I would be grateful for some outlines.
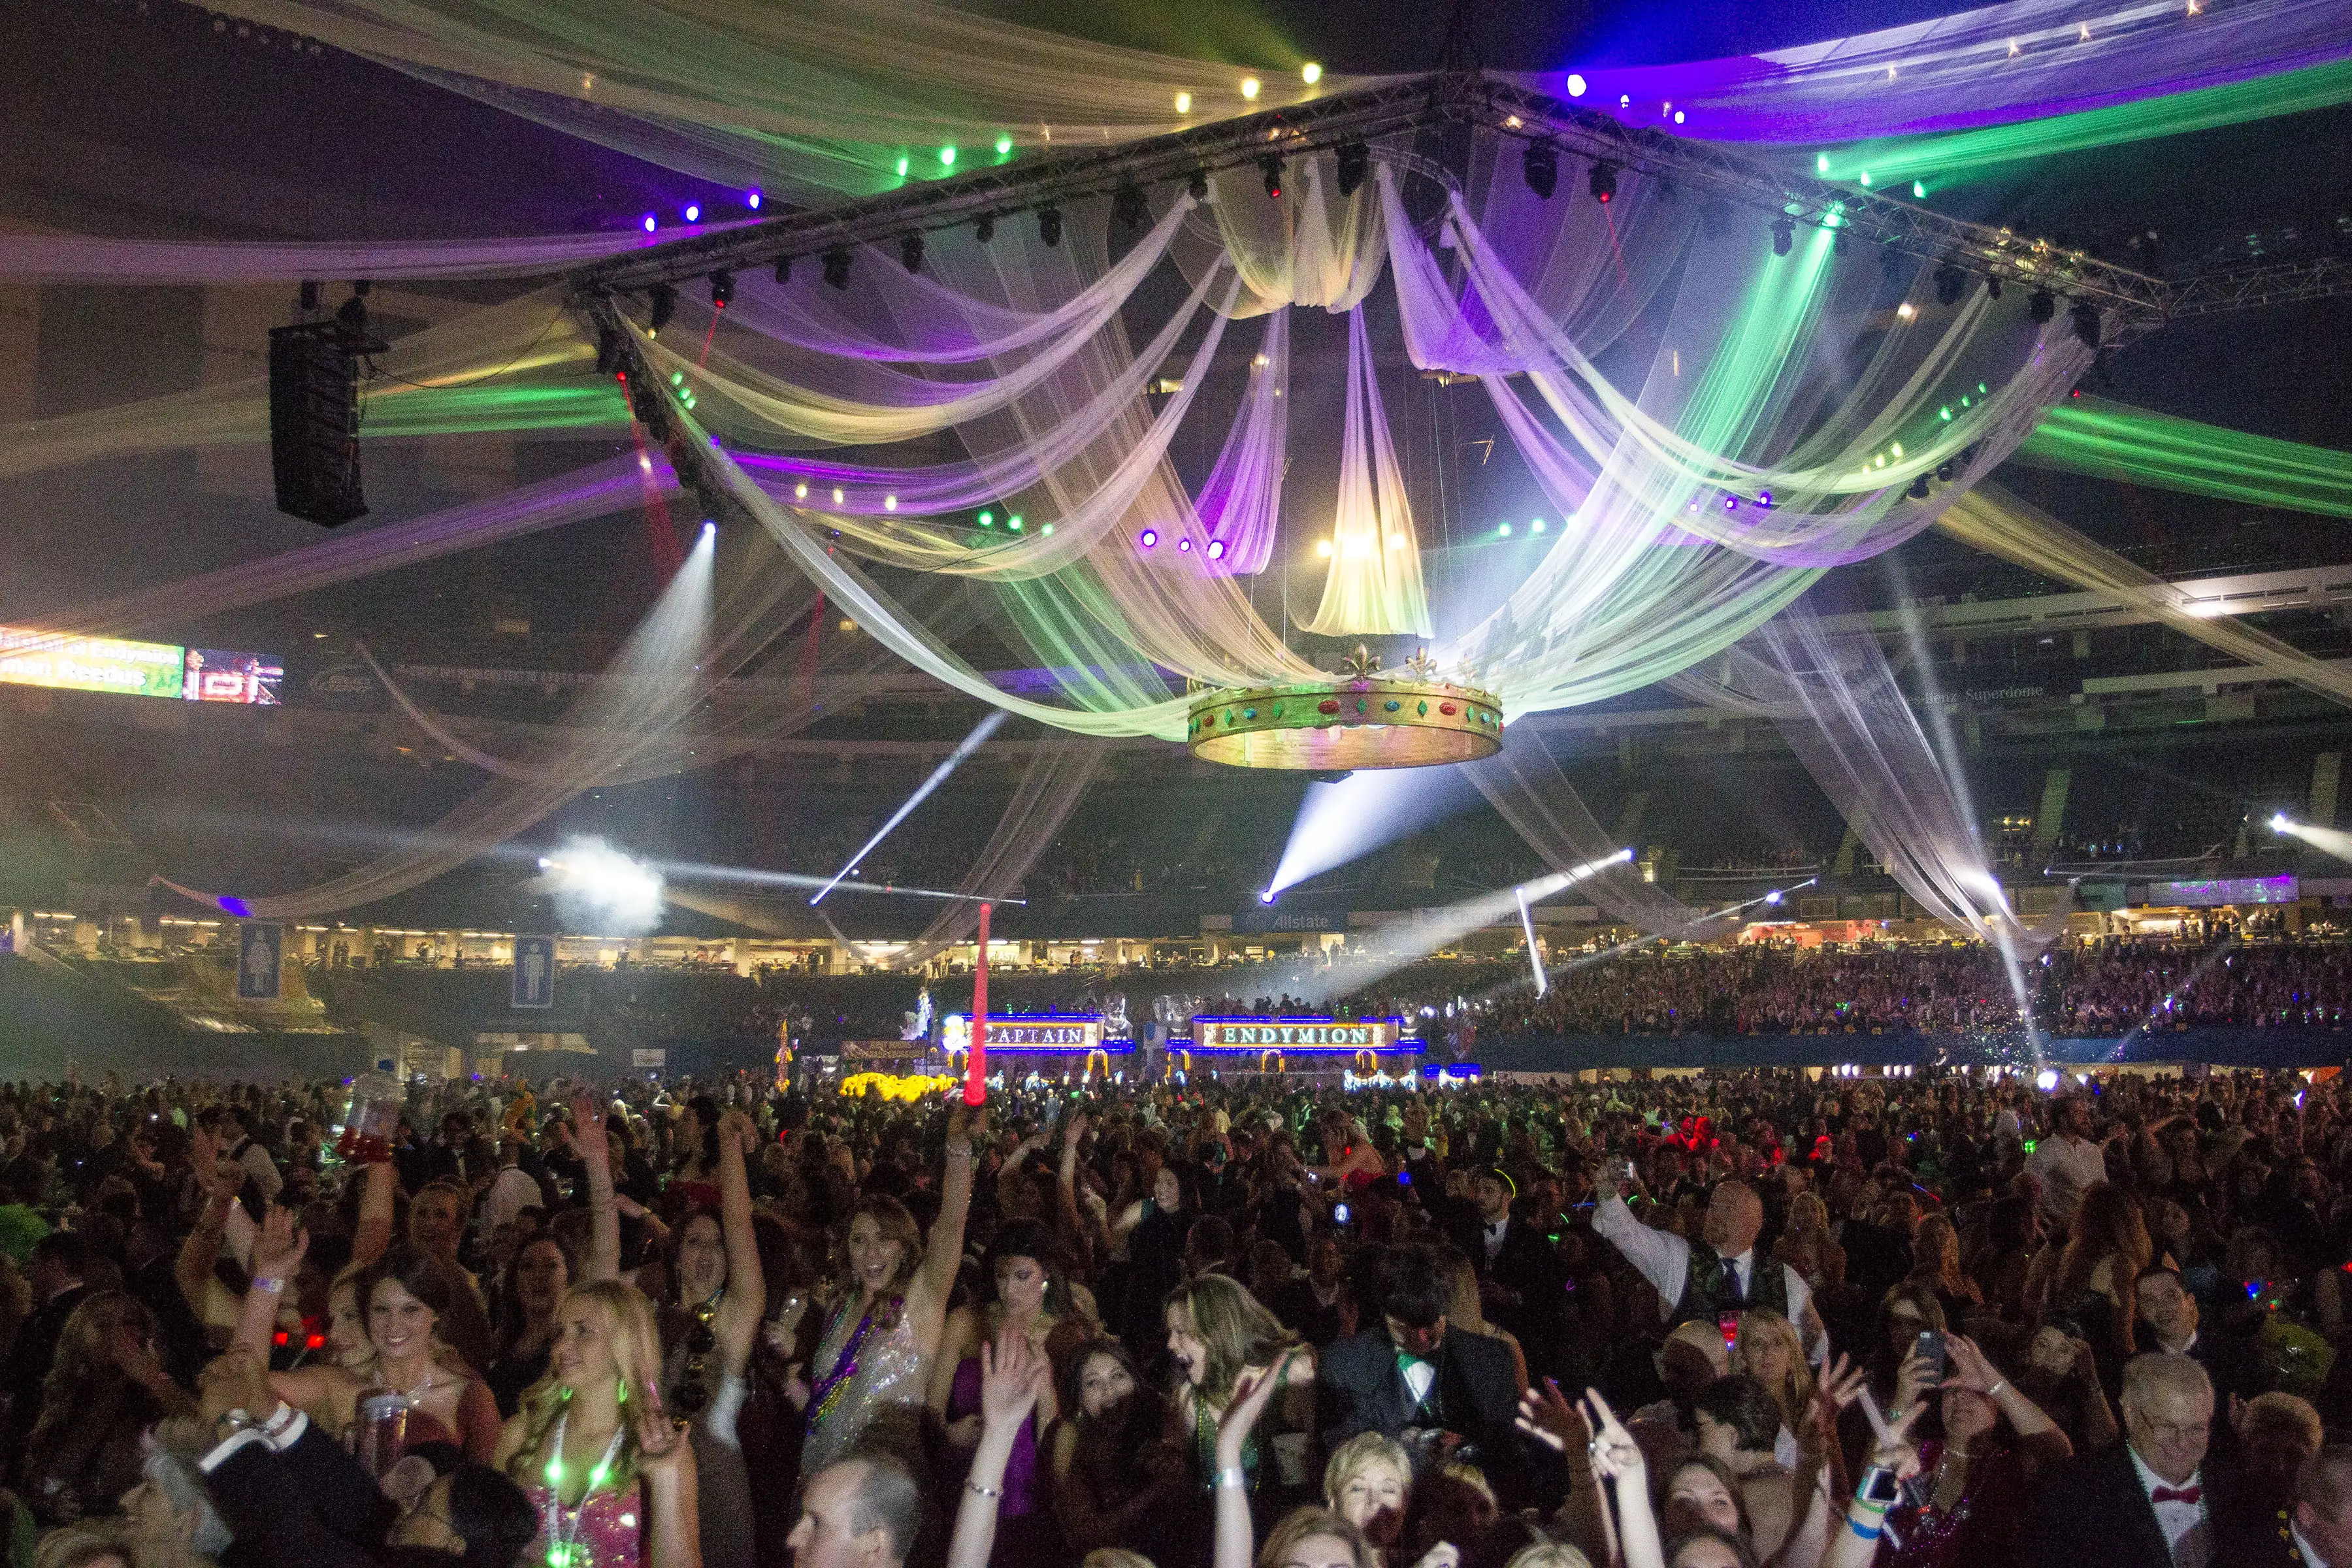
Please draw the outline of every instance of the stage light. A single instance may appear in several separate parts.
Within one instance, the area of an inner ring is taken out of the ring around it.
[[[1145,226],[1149,223],[1150,216],[1147,199],[1140,187],[1131,183],[1122,183],[1113,194],[1111,215],[1121,227],[1130,231]]]
[[[753,189],[746,193],[745,198],[746,205],[750,210],[756,211],[760,208],[763,198],[760,191]]]
[[[1938,482],[1947,483],[1952,482],[1957,471],[1955,464],[1951,460],[1948,459],[1938,464],[1935,471],[1935,477]]]
[[[1558,174],[1558,149],[1549,142],[1537,141],[1528,143],[1523,153],[1523,176],[1528,188],[1540,198],[1548,200],[1555,194]]]
[[[1139,534],[1139,542],[1143,549],[1149,550],[1156,546],[1159,537],[1155,530],[1147,528]]]
[[[1967,273],[1956,264],[1947,261],[1937,268],[1934,279],[1937,297],[1940,305],[1948,307],[1957,303],[1966,284]]]
[[[992,528],[994,524],[994,513],[989,510],[980,511],[977,518],[978,525],[983,528]]]
[[[796,484],[794,489],[795,499],[804,500],[808,494],[808,484],[803,480]]]
[[[1343,143],[1336,150],[1335,158],[1338,190],[1342,198],[1350,197],[1362,184],[1369,171],[1369,147],[1360,141]]]
[[[1604,161],[1594,163],[1589,176],[1589,191],[1595,200],[1605,205],[1613,200],[1617,187],[1617,169],[1614,164]]]
[[[1179,540],[1178,549],[1180,552],[1190,552],[1192,547],[1190,538]]]
[[[1210,193],[1208,176],[1204,171],[1195,170],[1188,179],[1187,190],[1191,199],[1196,203],[1207,202]]]
[[[1924,500],[1928,498],[1930,491],[1927,475],[1922,474],[1916,477],[1907,488],[1906,493],[1912,500]]]
[[[1588,89],[1587,79],[1580,74],[1572,73],[1567,79],[1568,94],[1572,98],[1580,98]]]
[[[1049,537],[1055,532],[1055,524],[1047,523],[1041,529],[1041,535]],[[1010,526],[1016,531],[1020,531],[1021,524],[1019,519],[1015,516]]]
[[[667,324],[674,312],[677,296],[675,287],[667,283],[656,283],[648,291],[649,309],[647,325],[649,334],[656,333]]]
[[[1512,526],[1506,522],[1498,525],[1496,531],[1497,537],[1506,539],[1512,536]]]
[[[898,175],[903,179],[909,174],[910,166],[910,159],[905,155],[901,155],[896,162],[895,169]]]
[[[1268,153],[1258,158],[1258,165],[1262,173],[1265,193],[1269,198],[1279,199],[1282,195],[1282,184],[1284,161],[1279,154]]]
[[[1329,538],[1317,541],[1316,552],[1318,557],[1328,559],[1333,556],[1335,549],[1333,542]]]
[[[996,219],[993,214],[984,214],[975,223],[974,237],[977,242],[984,245],[992,242]]]
[[[1259,900],[1261,904],[1269,905],[1275,903],[1277,894],[1270,889],[1263,892],[1259,895]]]
[[[734,277],[731,271],[721,269],[713,272],[709,277],[709,283],[710,299],[714,309],[722,310],[732,300],[734,290]]]
[[[1207,548],[1208,558],[1214,560],[1222,560],[1225,552],[1225,545],[1222,540],[1212,540]]]
[[[2095,349],[2099,348],[2103,335],[2103,325],[2098,306],[2088,300],[2078,300],[2070,309],[2070,321],[2075,335],[2085,346]]]
[[[1989,300],[2000,300],[2002,289],[2001,280],[1998,275],[1987,275],[1986,287]]]
[[[1873,183],[1872,178],[1868,171],[1864,170],[1860,173],[1858,176],[1859,184],[1865,188],[1870,188]]]
[[[1771,226],[1772,247],[1775,256],[1785,257],[1790,254],[1793,244],[1793,225],[1790,219],[1784,216],[1775,220]]]
[[[1305,85],[1312,86],[1319,82],[1323,73],[1323,68],[1319,63],[1310,61],[1303,65],[1300,75]]]
[[[2269,826],[2273,833],[2284,834],[2290,826],[2289,820],[2284,813],[2276,813],[2269,819]]]
[[[658,219],[656,214],[647,211],[641,218],[641,226],[646,233],[655,233],[658,226]]]
[[[1907,300],[1898,303],[1895,313],[1899,320],[1908,322],[1916,318],[1916,309]]]
[[[683,216],[685,222],[690,225],[699,222],[700,211],[698,205],[690,204],[684,208]]]
[[[919,272],[922,265],[926,243],[924,236],[918,232],[903,236],[900,244],[902,265],[909,274]]]
[[[1532,520],[1530,526],[1530,531],[1537,534],[1541,534],[1547,531],[1546,521],[1539,517]]]
[[[837,245],[827,249],[822,257],[823,276],[827,285],[838,290],[845,291],[849,285],[852,264],[852,254],[846,247]]]
[[[1024,526],[1023,515],[1016,512],[1010,515],[1007,521],[1007,527],[1013,531],[1021,531]],[[1047,524],[1045,530],[1049,534],[1052,531],[1052,525]]]
[[[1243,79],[1239,84],[1240,94],[1246,100],[1253,101],[1258,97],[1262,85],[1255,77],[1247,77]]]
[[[701,531],[706,538],[716,534],[718,525],[714,520],[705,519],[702,524]]]
[[[1768,510],[1771,509],[1773,502],[1771,492],[1768,490],[1759,491],[1758,499],[1758,504],[1760,509]]]
[[[1784,895],[1780,889],[1775,889],[1768,891],[1763,900],[1769,905],[1777,906],[1782,902]]]
[[[1009,133],[1001,133],[994,143],[994,151],[1000,158],[1010,156],[1014,149],[1014,142]]]
[[[1189,91],[1180,91],[1175,94],[1174,101],[1175,111],[1180,114],[1187,114],[1192,110],[1192,96]]]
[[[2036,324],[2046,324],[2055,317],[2055,296],[2046,288],[2035,289],[2029,300],[2029,315]]]
[[[776,283],[781,286],[789,284],[792,258],[788,256],[780,256],[775,260],[773,267],[773,274]]]
[[[1050,204],[1037,209],[1039,237],[1042,243],[1049,247],[1059,246],[1063,233],[1063,215],[1058,206]]]

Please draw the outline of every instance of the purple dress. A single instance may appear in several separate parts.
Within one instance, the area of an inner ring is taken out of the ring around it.
[[[1003,1481],[999,1517],[1001,1521],[1028,1516],[1037,1508],[1036,1472],[1037,1459],[1034,1410],[1024,1419],[1009,1458]],[[977,1357],[961,1360],[957,1368],[948,1405],[947,1417],[950,1422],[982,1413],[982,1368]]]

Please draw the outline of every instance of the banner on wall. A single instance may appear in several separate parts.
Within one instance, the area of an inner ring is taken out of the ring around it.
[[[239,927],[240,941],[237,993],[240,1000],[278,1000],[281,994],[283,927],[275,923],[244,922]]]
[[[511,1007],[519,1009],[545,1009],[553,1005],[552,987],[555,967],[555,938],[548,935],[517,935],[513,944],[511,987]]]
[[[1195,1016],[1192,1021],[1194,1050],[1247,1050],[1381,1052],[1419,1049],[1419,1041],[1402,1041],[1401,1018],[1340,1020],[1321,1017],[1227,1016],[1213,1017]]]

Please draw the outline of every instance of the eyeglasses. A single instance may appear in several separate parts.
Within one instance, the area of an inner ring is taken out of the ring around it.
[[[2190,1439],[2206,1437],[2210,1435],[2210,1417],[2184,1423],[2159,1422],[2139,1412],[2127,1412],[2128,1423],[2146,1434],[2151,1440],[2161,1443],[2181,1443]]]

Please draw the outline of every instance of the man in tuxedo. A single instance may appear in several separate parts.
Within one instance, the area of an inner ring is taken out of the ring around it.
[[[2139,1274],[2136,1285],[2137,1318],[2147,1330],[2145,1347],[2190,1357],[2206,1370],[2219,1407],[2226,1408],[2231,1395],[2249,1400],[2261,1389],[2251,1335],[2223,1336],[2207,1332],[2201,1323],[2199,1305],[2176,1271],[2155,1264]]]
[[[1381,1260],[1380,1279],[1381,1325],[1335,1342],[1318,1359],[1317,1422],[1330,1450],[1364,1431],[1376,1431],[1429,1454],[1452,1454],[1482,1466],[1507,1508],[1517,1506],[1523,1466],[1511,1464],[1520,1442],[1513,1428],[1518,1394],[1509,1347],[1496,1338],[1449,1330],[1445,1315],[1452,1292],[1452,1277],[1438,1248],[1422,1243],[1393,1247]]]
[[[2229,1517],[2230,1482],[2205,1464],[2215,1400],[2204,1369],[2189,1357],[2158,1352],[2134,1357],[2125,1370],[2120,1400],[2126,1444],[2074,1457],[2041,1473],[2018,1542],[2021,1568],[2222,1568],[2225,1559],[2217,1552],[2217,1519]]]
[[[39,1414],[44,1382],[51,1367],[66,1321],[87,1295],[83,1279],[86,1253],[82,1236],[78,1232],[54,1231],[35,1243],[24,1271],[35,1307],[24,1321],[5,1362],[0,1363],[0,1456],[13,1470],[19,1444],[30,1432]]]
[[[1552,1246],[1543,1233],[1513,1211],[1517,1191],[1510,1176],[1498,1167],[1478,1170],[1470,1180],[1469,1204],[1455,1209],[1450,1237],[1469,1258],[1479,1283],[1482,1310],[1490,1321],[1517,1337],[1538,1373],[1552,1370],[1549,1358],[1558,1335],[1563,1280]]]
[[[2240,1516],[2221,1525],[2216,1563],[2233,1568],[2352,1568],[2352,1446],[2336,1445],[2324,1447],[2301,1468],[2291,1504],[2274,1514]]]

